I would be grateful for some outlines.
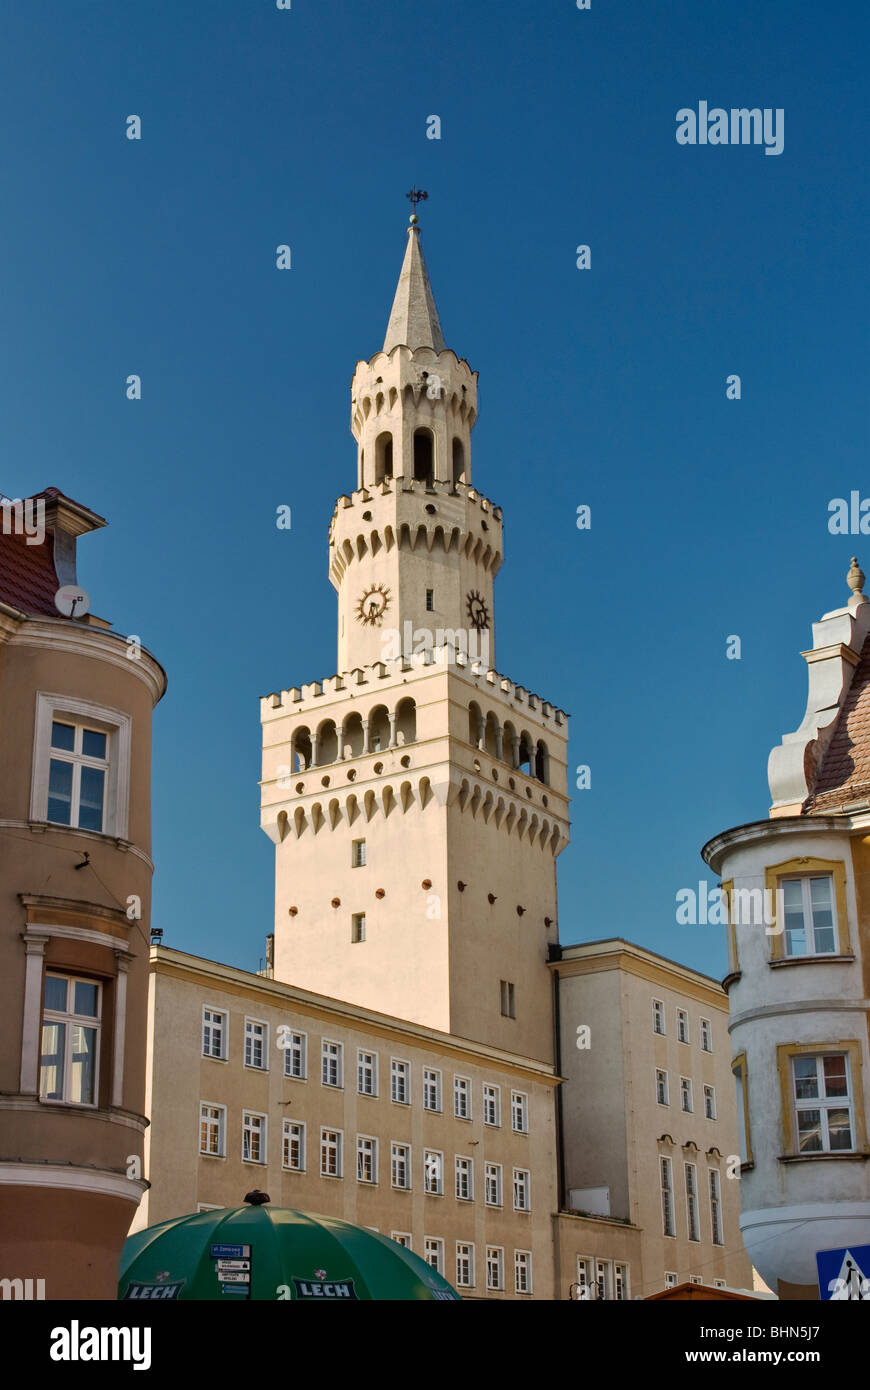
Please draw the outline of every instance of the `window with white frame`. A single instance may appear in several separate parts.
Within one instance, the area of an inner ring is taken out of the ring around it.
[[[394,1242],[405,1248],[412,1249],[412,1237],[410,1233],[393,1231],[390,1237]]]
[[[442,1106],[442,1074],[440,1070],[424,1068],[423,1073],[423,1101],[424,1109],[435,1112],[441,1112]]]
[[[343,1086],[343,1044],[329,1040],[323,1039],[321,1044],[322,1080],[322,1085],[340,1088]]]
[[[366,864],[366,843],[365,839],[352,840],[352,867],[364,867]]]
[[[325,1128],[321,1128],[321,1176],[342,1177],[342,1156],[343,1136],[341,1132]]]
[[[455,1156],[455,1195],[458,1200],[473,1201],[473,1159],[459,1156]]]
[[[40,1065],[40,1099],[86,1106],[96,1106],[99,1093],[99,1055],[101,1032],[102,986],[95,980],[53,973],[46,974],[44,983]]]
[[[712,1054],[712,1028],[710,1020],[702,1017],[699,1022],[701,1050]]]
[[[687,1010],[677,1009],[677,1038],[680,1043],[689,1044],[689,1023]]]
[[[33,770],[31,789],[31,819],[128,838],[131,728],[133,724],[129,715],[64,696],[39,693],[37,699]]]
[[[665,1289],[676,1287],[678,1282],[678,1276],[677,1272],[669,1271],[665,1271],[664,1277],[665,1281]]]
[[[512,1130],[519,1133],[528,1133],[529,1129],[528,1108],[528,1094],[514,1091],[511,1096]]]
[[[696,1285],[703,1285],[703,1280],[702,1276],[698,1275],[689,1275],[689,1283]]]
[[[663,1069],[655,1069],[656,1096],[657,1102],[662,1105],[669,1105],[669,1097],[668,1072]]]
[[[680,1077],[680,1086],[681,1108],[685,1113],[693,1113],[693,1092],[691,1079],[684,1077]]]
[[[591,1301],[597,1298],[598,1292],[595,1280],[595,1261],[590,1257],[577,1256],[577,1284],[578,1290],[577,1301]]]
[[[410,1063],[399,1059],[391,1058],[391,1099],[394,1103],[403,1104],[410,1104]]]
[[[283,1123],[282,1144],[282,1163],[284,1168],[292,1171],[305,1172],[306,1150],[306,1123],[291,1121],[285,1119]]]
[[[530,1207],[530,1171],[518,1168],[513,1168],[513,1201],[514,1209],[520,1211],[528,1211]]]
[[[500,1088],[496,1085],[484,1084],[483,1089],[483,1116],[485,1125],[496,1127],[501,1126],[501,1095]]]
[[[254,1112],[242,1111],[242,1155],[243,1161],[261,1164],[266,1164],[266,1138],[267,1116]]]
[[[699,1227],[697,1177],[696,1165],[692,1163],[685,1163],[685,1176],[687,1212],[688,1240],[696,1242],[700,1240]]]
[[[660,1177],[662,1212],[662,1222],[663,1236],[675,1237],[675,1218],[673,1192],[673,1171],[672,1160],[667,1157],[660,1157]]]
[[[444,1271],[444,1243],[442,1238],[425,1237],[424,1242],[424,1260],[439,1273],[443,1275]]]
[[[425,1149],[424,1154],[424,1192],[433,1195],[443,1195],[443,1152]]]
[[[704,1109],[705,1117],[712,1120],[717,1119],[715,1093],[715,1088],[711,1085],[705,1084],[703,1089],[704,1091]]]
[[[724,1278],[718,1277],[720,1278],[714,1278],[712,1282],[714,1288],[727,1288],[726,1282]]]
[[[226,1106],[207,1103],[200,1103],[200,1154],[208,1156],[225,1157],[226,1121]]]
[[[454,1076],[454,1117],[465,1119],[471,1119],[471,1081],[467,1078],[459,1076]]]
[[[351,940],[352,944],[360,943],[366,941],[366,917],[365,913],[356,913],[352,915],[352,925]]]
[[[391,1183],[394,1188],[403,1189],[409,1189],[411,1185],[411,1150],[408,1144],[392,1142],[391,1147]]]
[[[221,1210],[222,1208],[215,1204],[198,1203],[197,1204],[197,1213],[201,1212],[217,1210]]]
[[[375,1184],[377,1180],[377,1139],[369,1136],[357,1135],[357,1180],[361,1183]]]
[[[629,1286],[629,1268],[627,1264],[619,1262],[613,1262],[613,1298],[617,1301],[628,1301],[630,1297]]]
[[[630,1298],[629,1287],[628,1264],[603,1258],[594,1259],[587,1257],[578,1261],[578,1282],[582,1298],[604,1301],[626,1301]]]
[[[663,1001],[654,998],[652,1002],[653,1028],[654,1033],[661,1035],[665,1035],[666,1030],[665,1025],[665,1006]]]
[[[721,1200],[721,1184],[720,1173],[714,1169],[709,1169],[709,1182],[712,1242],[716,1245],[724,1245]]]
[[[515,987],[513,982],[501,980],[500,983],[500,1010],[503,1017],[516,1018],[515,1007]]]
[[[487,1162],[485,1166],[485,1205],[500,1207],[502,1203],[502,1167],[501,1163]]]
[[[486,1246],[486,1285],[488,1290],[504,1290],[504,1251],[502,1247]]]
[[[784,912],[784,948],[786,956],[835,954],[838,949],[833,877],[828,875],[782,879],[779,884]]]
[[[456,1242],[456,1282],[458,1287],[474,1287],[474,1245],[467,1242]]]
[[[851,1151],[854,1146],[854,1126],[849,1061],[845,1053],[815,1055],[805,1054],[792,1056],[794,1102],[799,1153]]]
[[[227,1059],[227,1016],[226,1012],[204,1006],[203,1011],[203,1031],[202,1052],[205,1057],[216,1059]]]
[[[289,1045],[284,1049],[284,1076],[295,1079],[307,1079],[307,1035],[303,1033],[290,1031],[287,1040]]]
[[[90,728],[83,724],[52,720],[46,819],[53,823],[103,833],[105,826],[106,795],[109,766],[109,735],[107,731]]]
[[[532,1252],[516,1250],[514,1254],[515,1280],[515,1292],[520,1293],[532,1293]]]
[[[245,1018],[245,1066],[263,1070],[268,1069],[268,1025],[263,1022]]]
[[[362,1095],[377,1096],[377,1053],[358,1050],[358,1093]]]

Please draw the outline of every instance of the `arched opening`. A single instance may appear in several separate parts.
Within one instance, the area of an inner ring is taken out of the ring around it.
[[[518,738],[517,733],[514,725],[510,721],[506,721],[504,725],[503,738],[503,756],[505,761],[513,768],[517,768]]]
[[[380,413],[384,405],[384,394],[380,392],[376,395],[375,411],[376,415]]]
[[[460,439],[454,437],[452,447],[452,476],[454,485],[459,482],[465,482],[465,456],[464,445]]]
[[[310,732],[308,726],[301,726],[294,731],[291,744],[291,767],[293,772],[303,772],[312,766],[312,750]]]
[[[318,728],[316,738],[315,758],[316,764],[320,766],[335,762],[337,758],[338,744],[335,722],[331,720],[326,720]]]
[[[414,742],[416,738],[416,705],[414,700],[409,697],[400,701],[396,711],[396,745],[401,745]]]
[[[528,734],[523,733],[520,739],[518,757],[518,769],[531,778],[534,774],[533,768],[534,758],[534,746]]]
[[[430,430],[422,428],[415,431],[413,439],[414,480],[423,481],[431,485],[434,475],[434,439]]]
[[[375,484],[379,483],[393,476],[393,437],[391,432],[382,432],[377,438],[376,442],[375,469]]]
[[[345,719],[342,735],[342,745],[345,758],[351,758],[360,756],[364,750],[362,719],[360,714],[355,711]]]
[[[472,747],[477,748],[481,747],[484,734],[484,722],[482,713],[478,704],[472,700],[469,705],[469,729],[468,740]]]
[[[490,712],[486,716],[484,740],[484,750],[493,757],[498,757],[498,741],[497,732],[498,722],[494,713]]]
[[[537,744],[535,756],[535,777],[545,784],[549,784],[549,755],[547,746],[543,740],[539,740]]]
[[[384,751],[389,747],[390,735],[390,727],[388,711],[385,706],[377,706],[369,713],[369,745],[372,752]]]

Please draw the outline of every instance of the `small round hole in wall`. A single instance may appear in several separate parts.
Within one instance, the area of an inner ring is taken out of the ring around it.
[[[304,783],[302,782],[297,783],[295,788],[296,792],[300,794],[304,792]]]
[[[347,776],[349,781],[353,781],[356,777],[357,773],[356,769],[352,768],[348,770]]]
[[[516,785],[514,777],[509,777],[509,786],[511,790],[514,790]]]
[[[321,782],[323,787],[329,787],[330,783],[330,776],[323,776]]]
[[[331,900],[331,905],[334,909],[340,907],[341,903],[340,899],[336,897]]]
[[[366,510],[362,515],[364,520],[369,521],[372,519],[372,515],[371,511]]]
[[[383,899],[385,896],[385,891],[382,887],[376,890],[375,895],[377,899]]]
[[[432,886],[432,881],[427,878],[422,881],[421,886],[424,890],[429,890]]]
[[[375,774],[380,774],[383,770],[383,762],[376,762],[373,769]]]
[[[426,512],[431,515],[436,515],[436,509],[434,505],[430,504],[426,504],[425,509]]]
[[[479,773],[481,770],[481,762],[476,758],[473,762],[473,767],[475,772]]]
[[[400,760],[402,768],[408,768],[411,764],[411,760],[409,755],[404,755]]]
[[[295,917],[298,913],[298,907],[292,905],[288,910],[289,915]]]

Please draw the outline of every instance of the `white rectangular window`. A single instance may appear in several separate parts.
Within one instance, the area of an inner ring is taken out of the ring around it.
[[[784,926],[785,955],[790,956],[833,954],[837,952],[837,928],[834,898],[833,878],[829,875],[785,879],[780,882],[785,921]]]
[[[697,1177],[696,1165],[686,1162],[685,1167],[688,1237],[690,1241],[700,1241],[699,1227]]]
[[[675,1236],[675,1225],[673,1191],[673,1178],[672,1159],[665,1157],[660,1157],[660,1175],[662,1214],[662,1223],[663,1235],[671,1237]]]
[[[676,1272],[670,1271],[666,1271],[664,1275],[666,1289],[676,1287],[678,1282],[678,1276]]]
[[[444,1272],[444,1244],[443,1239],[426,1237],[424,1241],[424,1257],[427,1263],[443,1276]]]
[[[590,1257],[577,1257],[577,1301],[592,1301],[599,1295],[595,1281],[595,1261]]]
[[[715,1091],[714,1086],[704,1084],[704,1112],[706,1118],[713,1120],[717,1118],[716,1110]]]
[[[287,1036],[287,1045],[284,1050],[284,1075],[294,1079],[307,1079],[307,1035],[303,1033],[290,1031]]]
[[[724,1244],[721,1203],[721,1184],[719,1171],[710,1168],[709,1178],[712,1243],[718,1245]]]
[[[474,1287],[474,1245],[466,1242],[456,1242],[456,1279],[457,1287]]]
[[[83,724],[62,721],[52,720],[47,805],[47,821],[102,833],[105,827],[106,790],[109,767],[109,736],[106,731],[90,728]]]
[[[357,1139],[357,1182],[373,1184],[377,1182],[377,1140],[372,1137],[359,1135]]]
[[[689,1027],[688,1014],[685,1010],[677,1009],[677,1036],[680,1043],[689,1043]]]
[[[366,843],[365,839],[352,840],[352,867],[364,867],[366,864]]]
[[[486,1285],[488,1290],[502,1290],[504,1286],[504,1251],[502,1247],[486,1246]]]
[[[424,1191],[432,1195],[443,1195],[443,1152],[426,1149],[424,1153]]]
[[[500,1087],[493,1085],[483,1085],[483,1118],[486,1125],[497,1127],[501,1125],[501,1096]]]
[[[267,1116],[253,1112],[242,1111],[243,1126],[242,1147],[242,1157],[244,1161],[262,1164],[266,1164],[266,1138]]]
[[[411,1187],[411,1153],[410,1146],[406,1144],[393,1142],[391,1146],[391,1183],[394,1188],[407,1189]]]
[[[323,1038],[321,1046],[322,1074],[322,1085],[341,1088],[343,1084],[343,1044],[329,1040]]]
[[[669,1105],[669,1098],[668,1075],[666,1070],[660,1069],[656,1069],[655,1073],[656,1093],[657,1102],[662,1105]]]
[[[714,1278],[712,1282],[714,1288],[727,1288],[726,1282],[724,1278]]]
[[[360,943],[366,941],[366,917],[365,913],[357,913],[352,915],[352,929],[351,938],[352,944]]]
[[[262,1022],[245,1018],[245,1066],[257,1069],[268,1069],[268,1025]]]
[[[514,1254],[515,1276],[515,1292],[520,1293],[532,1293],[532,1257],[531,1252],[515,1250]]]
[[[305,1172],[306,1151],[306,1125],[301,1122],[293,1122],[285,1119],[283,1123],[282,1146],[282,1162],[285,1169],[300,1172]]]
[[[680,1082],[681,1109],[687,1113],[693,1113],[693,1097],[692,1082],[689,1078],[681,1077]]]
[[[520,1211],[530,1211],[530,1174],[528,1170],[513,1168],[513,1199],[514,1209]]]
[[[515,1018],[515,992],[514,983],[502,980],[500,983],[500,1008],[502,1016],[511,1018]]]
[[[412,1237],[410,1233],[393,1231],[390,1238],[398,1244],[408,1249],[412,1249]]]
[[[440,1070],[434,1069],[423,1069],[423,1101],[424,1109],[440,1113],[442,1109],[442,1074]]]
[[[205,1057],[220,1059],[226,1059],[227,1021],[227,1013],[204,1006],[203,1011],[203,1035],[202,1050]]]
[[[485,1204],[498,1207],[502,1205],[502,1164],[487,1162],[485,1166]]]
[[[52,973],[46,975],[44,983],[40,1067],[40,1100],[59,1101],[86,1106],[96,1106],[99,1093],[99,1052],[101,1032],[102,987],[97,981]]]
[[[391,1058],[391,1099],[394,1103],[403,1104],[410,1104],[410,1062]]]
[[[464,1157],[455,1156],[455,1195],[457,1199],[469,1201],[473,1200],[473,1159]]]
[[[653,1023],[654,1034],[665,1035],[665,1007],[663,1001],[655,999],[652,1001]]]
[[[471,1082],[467,1077],[454,1076],[454,1114],[456,1118],[471,1119]]]
[[[700,1034],[700,1044],[703,1051],[710,1053],[713,1051],[712,1044],[712,1030],[710,1020],[702,1018],[699,1020]]]
[[[50,822],[127,839],[129,834],[129,793],[132,720],[129,716],[82,701],[40,692],[37,696],[36,722],[33,746],[34,757],[31,788],[30,819],[40,822]]]
[[[358,1093],[362,1095],[376,1096],[378,1091],[377,1084],[377,1054],[372,1052],[358,1050]]]
[[[528,1133],[529,1128],[528,1111],[528,1094],[517,1092],[511,1092],[512,1130],[519,1133]]]
[[[702,1276],[698,1275],[689,1275],[689,1283],[696,1285],[703,1285],[703,1280]]]
[[[226,1110],[225,1106],[201,1103],[200,1108],[200,1154],[218,1157],[225,1157],[226,1117]]]
[[[826,1055],[797,1055],[792,1058],[794,1098],[798,1147],[800,1153],[852,1151],[854,1145],[854,1130],[848,1055],[838,1053]]]
[[[613,1298],[617,1301],[628,1301],[630,1297],[629,1286],[629,1269],[627,1264],[615,1262],[613,1266]]]
[[[321,1128],[321,1176],[341,1177],[343,1173],[343,1160],[342,1155],[343,1137],[342,1132]]]

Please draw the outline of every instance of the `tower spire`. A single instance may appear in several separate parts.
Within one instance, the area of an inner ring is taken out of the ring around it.
[[[421,347],[429,347],[439,353],[444,350],[445,344],[420,244],[420,229],[415,211],[411,216],[406,250],[382,350],[389,353],[396,345],[404,344],[413,351]],[[411,196],[414,207],[420,195],[415,188]]]

